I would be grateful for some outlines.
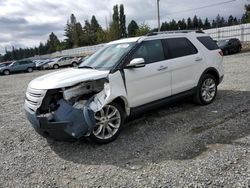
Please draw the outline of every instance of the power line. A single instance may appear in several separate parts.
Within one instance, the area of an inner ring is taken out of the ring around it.
[[[235,0],[228,0],[230,1],[219,2],[221,3],[216,3],[208,5],[195,8],[189,9],[188,9],[181,11],[174,12],[170,14],[165,14],[167,15],[171,15],[179,13],[187,12],[191,11],[196,10],[207,8],[208,8],[220,5],[231,3],[237,1]]]

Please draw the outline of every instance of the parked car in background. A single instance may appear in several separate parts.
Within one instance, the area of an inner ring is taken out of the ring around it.
[[[76,61],[73,61],[74,57],[73,57],[67,56],[69,57],[64,57],[52,59],[54,60],[43,66],[45,68],[50,68],[57,69],[61,67],[68,66],[73,66],[73,63]]]
[[[13,63],[9,64],[6,66],[0,67],[0,73],[6,75],[8,75],[15,72],[33,72],[33,71],[36,67],[34,62],[30,60],[21,60],[19,61],[14,61]]]
[[[241,51],[242,47],[240,40],[236,38],[232,38],[232,39],[225,40],[221,40],[217,42],[217,43],[219,47],[223,52],[224,55],[227,55],[232,53],[236,53]]]
[[[43,67],[54,60],[51,59],[44,59],[46,60],[41,60],[36,63],[36,68],[39,70],[41,70],[45,68]]]

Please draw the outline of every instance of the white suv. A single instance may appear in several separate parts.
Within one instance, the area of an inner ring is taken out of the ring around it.
[[[71,68],[49,74],[38,78],[30,82],[26,94],[25,106],[26,116],[37,132],[46,137],[58,140],[79,139],[86,136],[98,143],[107,143],[113,141],[119,134],[126,118],[132,114],[145,111],[147,109],[166,104],[180,98],[188,96],[193,96],[196,102],[200,104],[205,105],[212,103],[216,96],[218,84],[222,81],[224,73],[222,63],[223,59],[221,51],[213,40],[206,34],[199,32],[184,32],[158,33],[154,33],[150,35],[136,38],[129,38],[111,42],[91,56],[77,68]]]

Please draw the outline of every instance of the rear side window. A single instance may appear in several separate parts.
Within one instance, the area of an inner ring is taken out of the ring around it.
[[[197,37],[198,40],[209,50],[215,50],[219,49],[218,45],[216,43],[211,37],[207,36],[202,36],[204,37]]]
[[[191,55],[196,54],[198,52],[194,45],[186,38],[171,38],[167,39],[164,39],[164,41],[166,44],[168,51],[169,54],[167,55],[171,57],[167,57],[169,58],[176,58]]]
[[[143,42],[141,46],[137,50],[133,56],[132,59],[137,58],[144,58],[145,62],[147,63],[151,63],[161,61],[165,59],[164,53],[162,45],[161,40],[153,40],[151,41],[147,41]]]

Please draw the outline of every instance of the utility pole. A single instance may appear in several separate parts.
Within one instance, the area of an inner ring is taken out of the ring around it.
[[[160,32],[160,15],[159,2],[161,0],[157,0],[157,5],[158,19],[158,32]]]

